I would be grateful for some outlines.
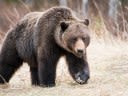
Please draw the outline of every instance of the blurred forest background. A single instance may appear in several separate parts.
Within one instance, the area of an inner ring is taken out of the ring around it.
[[[88,84],[83,85],[79,85],[74,82],[68,72],[66,64],[64,57],[60,59],[58,66],[57,71],[56,87],[50,88],[44,88],[31,86],[30,77],[29,66],[26,64],[16,72],[15,76],[10,80],[9,86],[5,87],[1,89],[0,85],[0,96],[128,96],[128,43],[123,41],[128,41],[128,0],[0,0],[0,44],[6,32],[11,28],[15,26],[19,19],[29,12],[38,11],[43,11],[51,7],[56,6],[66,6],[71,8],[78,17],[82,19],[86,18],[90,18],[90,28],[92,32],[93,39],[87,50],[89,66],[90,66],[91,77]]]
[[[96,36],[100,38],[108,36],[121,39],[122,40],[128,40],[128,0],[0,0],[0,38],[1,40],[9,28],[13,27],[20,18],[24,15],[29,12],[36,11],[43,11],[53,6],[65,6],[69,7],[81,18],[89,18],[91,22],[90,26],[92,30],[92,31]]]

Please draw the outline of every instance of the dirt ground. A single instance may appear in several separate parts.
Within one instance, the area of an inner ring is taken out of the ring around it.
[[[11,80],[8,86],[2,86],[1,84],[0,92],[0,96],[128,96],[128,43],[126,42],[122,42],[114,40],[108,41],[107,42],[102,40],[92,40],[91,44],[90,45],[87,50],[88,54],[88,61],[90,66],[91,76],[90,80],[89,80],[88,84],[83,85],[79,85],[73,81],[68,72],[66,66],[64,57],[60,59],[57,70],[57,74],[56,83],[57,83],[56,87],[48,88],[44,88],[32,86],[31,85],[30,81],[29,68],[27,64],[24,64],[18,71]]]

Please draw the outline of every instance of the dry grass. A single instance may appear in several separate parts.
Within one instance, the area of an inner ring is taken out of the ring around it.
[[[29,68],[26,63],[15,75],[11,80],[9,86],[4,88],[1,88],[0,91],[0,96],[128,96],[128,44],[124,42],[116,41],[106,42],[106,43],[102,40],[92,40],[92,41],[89,47],[88,48],[88,60],[90,64],[91,76],[90,80],[89,80],[88,84],[84,85],[79,85],[75,83],[69,75],[67,69],[64,59],[63,57],[59,62],[57,72],[57,79],[56,83],[57,83],[56,87],[50,88],[43,88],[31,86],[30,82],[29,69]]]
[[[50,88],[43,88],[31,86],[29,68],[27,64],[24,64],[22,68],[17,72],[11,80],[9,84],[9,85],[0,86],[0,96],[128,96],[128,44],[124,42],[117,41],[115,42],[112,38],[110,39],[107,38],[106,35],[110,35],[109,33],[105,33],[105,26],[106,25],[102,24],[104,20],[98,21],[100,19],[96,20],[93,21],[96,21],[95,27],[94,25],[92,25],[94,30],[93,31],[103,40],[99,40],[95,39],[93,40],[88,48],[88,61],[90,65],[91,75],[91,77],[87,85],[79,85],[74,82],[69,74],[63,57],[58,64],[57,73],[57,78],[56,83],[57,83],[56,87]],[[26,5],[22,4],[14,7],[5,5],[1,6],[0,5],[1,11],[0,9],[1,14],[0,15],[2,22],[0,26],[0,40],[4,38],[1,37],[4,36],[4,32],[5,32],[11,27],[26,13],[30,11],[32,11]],[[103,19],[101,15],[100,17],[102,19]],[[102,15],[101,13],[98,14]]]

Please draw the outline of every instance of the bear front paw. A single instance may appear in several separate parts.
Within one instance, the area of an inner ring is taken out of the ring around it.
[[[41,87],[54,87],[55,85],[55,83],[51,83],[47,84],[40,84]]]
[[[82,72],[77,72],[79,73],[75,74],[75,81],[80,84],[83,85],[81,84],[86,84],[89,78],[89,75]]]

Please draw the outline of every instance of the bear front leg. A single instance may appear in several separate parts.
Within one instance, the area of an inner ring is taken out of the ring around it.
[[[66,54],[66,59],[68,64],[68,68],[71,75],[76,82],[80,84],[84,84],[87,83],[88,80],[90,76],[89,68],[88,63],[86,59],[86,54],[84,57],[80,58],[77,57],[70,53]]]
[[[4,84],[9,82],[9,81],[13,75],[20,67],[21,65],[22,67],[23,61],[19,56],[16,50],[14,45],[13,44],[14,41],[11,42],[10,40],[10,42],[6,41],[5,41],[2,47],[0,54],[0,84]]]
[[[38,71],[39,81],[39,85],[45,87],[50,87],[55,86],[56,69],[57,63],[57,62],[60,56],[59,55],[57,51],[56,53],[54,49],[54,51],[51,50],[50,52],[46,53],[44,51],[44,55],[43,53],[39,53],[38,62]]]
[[[31,76],[31,81],[32,85],[36,85],[34,86],[39,85],[38,74],[38,68],[34,67],[35,68],[31,67],[30,66]]]

